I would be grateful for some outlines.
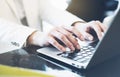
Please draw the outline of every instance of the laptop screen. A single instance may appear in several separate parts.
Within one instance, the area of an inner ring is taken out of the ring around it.
[[[114,18],[111,24],[110,25],[110,26],[105,35],[101,41],[102,42],[99,42],[98,46],[95,48],[97,49],[96,52],[93,57],[89,64],[89,68],[90,67],[94,65],[98,64],[105,61],[106,60],[110,59],[111,58],[120,54],[119,45],[120,47],[120,40],[119,42],[120,38],[120,35],[119,37],[120,29],[119,31],[120,27],[120,10]]]

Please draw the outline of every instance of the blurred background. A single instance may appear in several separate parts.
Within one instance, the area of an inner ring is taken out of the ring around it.
[[[69,11],[71,13],[79,17],[88,22],[92,20],[98,20],[102,22],[105,17],[113,14],[116,10],[118,6],[118,2],[119,4],[118,0],[50,0],[51,2],[56,8]],[[51,25],[45,22],[42,23],[45,25]],[[46,31],[46,26],[45,29]]]
[[[56,7],[60,9],[66,10],[85,20],[88,21],[94,20],[98,20],[102,21],[104,17],[108,16],[106,15],[111,15],[116,9],[118,5],[118,0],[51,0],[51,3]]]

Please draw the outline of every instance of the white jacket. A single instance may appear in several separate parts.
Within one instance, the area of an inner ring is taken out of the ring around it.
[[[25,42],[27,38],[34,30],[35,29],[30,29],[26,27],[23,27],[21,23],[20,19],[18,15],[18,11],[16,10],[17,8],[15,6],[14,0],[0,0],[0,49],[1,51],[3,47],[8,46],[5,49],[8,47],[10,47],[7,49],[9,49],[13,48],[11,49],[21,48]],[[56,26],[67,25],[67,26],[72,24],[75,21],[80,21],[82,20],[77,17],[66,11],[58,9],[52,6],[50,2],[49,1],[51,0],[22,0],[23,2],[24,9],[27,20],[29,27],[31,27],[37,29],[42,30],[42,20],[45,20],[50,23]],[[5,46],[3,45],[4,43],[5,45]]]

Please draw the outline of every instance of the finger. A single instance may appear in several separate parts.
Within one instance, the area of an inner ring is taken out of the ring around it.
[[[103,32],[106,32],[107,30],[107,26],[106,26],[99,21],[96,21],[96,22],[101,28]]]
[[[77,39],[72,35],[71,35],[69,36],[68,37],[68,38],[72,43],[76,49],[80,49],[80,46]]]
[[[51,36],[49,36],[48,41],[48,42],[59,50],[65,52],[67,50],[55,40],[56,39]]]
[[[80,45],[79,45],[77,40],[71,33],[67,31],[63,28],[59,28],[61,29],[58,29],[58,31],[65,35],[68,39],[73,45],[76,49],[80,49]]]
[[[84,35],[85,39],[86,40],[93,41],[93,37],[94,38],[91,34],[87,33],[84,33],[85,37]]]
[[[101,41],[102,37],[102,33],[101,29],[98,24],[95,23],[95,21],[92,21],[91,24],[92,28],[94,29],[97,34],[98,37]]]
[[[73,31],[73,32],[80,40],[84,41],[85,40],[84,37],[80,32],[79,30],[78,32],[78,30],[74,28]]]
[[[84,41],[84,37],[80,32],[80,31],[73,27],[64,27],[64,28],[72,33],[76,36],[81,40]]]
[[[72,43],[68,40],[66,36],[59,32],[55,31],[56,32],[52,33],[53,36],[61,41],[68,47],[73,51],[75,50],[75,49]]]

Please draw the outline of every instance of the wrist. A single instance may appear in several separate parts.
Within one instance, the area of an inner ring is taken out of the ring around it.
[[[48,45],[47,40],[46,36],[47,38],[47,34],[39,31],[35,31],[28,37],[27,42],[28,47],[30,45],[36,45],[41,47],[46,46]]]
[[[29,35],[26,41],[26,46],[34,45],[33,44],[33,42],[34,38],[33,40],[35,33],[38,31],[34,31],[33,33]]]

